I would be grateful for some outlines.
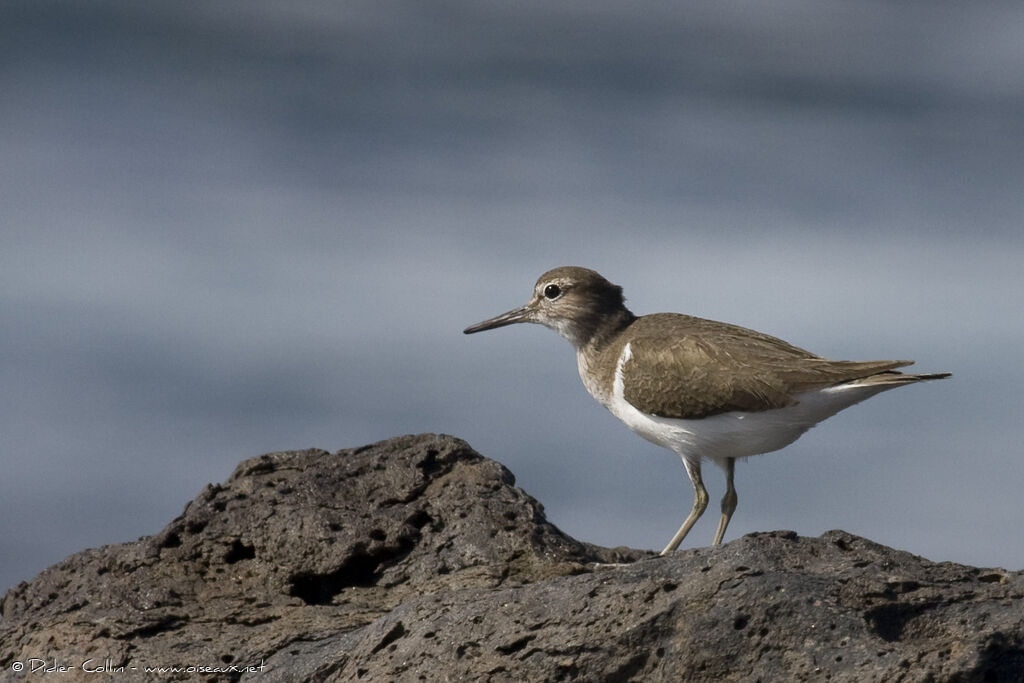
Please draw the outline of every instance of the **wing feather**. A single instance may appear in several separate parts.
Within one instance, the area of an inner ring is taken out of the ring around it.
[[[663,417],[696,419],[730,411],[754,412],[784,407],[796,403],[798,393],[866,377],[907,365],[911,361],[873,361],[859,362],[827,360],[774,337],[736,326],[675,314],[659,314],[642,318],[632,326],[629,344],[630,356],[622,365],[624,399],[641,411]]]

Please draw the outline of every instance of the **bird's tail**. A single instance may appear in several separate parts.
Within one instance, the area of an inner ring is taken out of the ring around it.
[[[952,373],[947,372],[924,374],[918,374],[904,373],[897,371],[886,371],[881,373],[876,374],[849,382],[850,385],[871,386],[894,385],[899,385],[941,379],[950,377]]]

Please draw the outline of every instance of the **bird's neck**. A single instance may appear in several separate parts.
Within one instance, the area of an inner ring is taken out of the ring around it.
[[[572,341],[578,352],[586,354],[594,354],[599,352],[616,338],[619,334],[637,319],[626,307],[622,306],[610,311],[604,311],[597,315],[584,317],[575,321]]]
[[[614,353],[615,341],[637,318],[625,308],[605,318],[595,326],[584,342],[576,346],[578,371],[584,385],[590,394],[603,405],[610,408],[612,397],[611,391],[614,373],[614,363],[608,363],[608,352]]]

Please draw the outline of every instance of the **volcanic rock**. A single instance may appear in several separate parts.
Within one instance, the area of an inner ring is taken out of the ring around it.
[[[298,681],[571,680],[602,681],[1024,681],[1024,573],[932,562],[837,530],[812,539],[784,531],[748,535],[719,547],[679,551],[665,558],[626,548],[606,549],[573,540],[546,521],[541,504],[516,487],[511,472],[454,437],[428,434],[402,437],[336,453],[314,450],[273,453],[244,461],[223,485],[210,485],[158,535],[77,553],[8,592],[0,603],[0,678],[33,679],[32,667],[67,667],[58,680],[97,680],[87,669],[103,667],[118,680]]]

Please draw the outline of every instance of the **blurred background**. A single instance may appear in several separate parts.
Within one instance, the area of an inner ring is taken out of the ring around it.
[[[77,550],[157,533],[209,482],[224,481],[240,460],[273,450],[352,447],[408,432],[450,432],[508,466],[564,532],[591,543],[661,549],[691,507],[692,490],[679,459],[633,435],[587,395],[577,377],[573,349],[548,329],[523,325],[466,338],[463,327],[526,302],[537,275],[557,265],[588,265],[623,287],[634,312],[679,311],[753,327],[835,359],[915,358],[920,372],[953,371],[953,379],[891,391],[829,420],[783,451],[750,459],[736,468],[740,504],[726,540],[757,530],[792,529],[807,536],[838,528],[936,560],[1021,569],[1024,474],[1021,343],[1024,339],[1024,6],[1016,2],[818,2],[412,1],[170,2],[10,0],[0,13],[0,593]],[[683,548],[711,543],[723,475],[710,465],[705,476],[713,503]]]

